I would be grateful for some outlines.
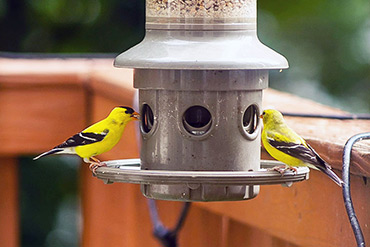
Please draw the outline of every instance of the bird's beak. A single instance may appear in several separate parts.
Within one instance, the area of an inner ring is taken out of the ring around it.
[[[263,119],[263,115],[261,113],[260,118]]]
[[[131,119],[134,120],[140,120],[140,114],[136,112],[135,112],[131,114]]]

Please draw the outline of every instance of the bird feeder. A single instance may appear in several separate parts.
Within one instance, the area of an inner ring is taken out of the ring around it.
[[[307,178],[308,169],[300,168],[297,173],[282,177],[274,171],[261,171],[260,150],[260,137],[261,125],[259,119],[261,112],[262,91],[268,86],[268,74],[270,69],[283,69],[288,67],[288,62],[284,57],[262,44],[257,38],[256,17],[256,0],[146,0],[146,34],[144,40],[139,44],[118,56],[115,60],[115,67],[134,68],[134,87],[139,89],[139,106],[142,119],[140,129],[142,136],[140,159],[141,169],[128,174],[125,170],[116,171],[99,169],[98,176],[106,181],[135,182],[142,183],[142,193],[149,198],[190,201],[243,200],[255,197],[259,191],[259,185],[299,181]]]

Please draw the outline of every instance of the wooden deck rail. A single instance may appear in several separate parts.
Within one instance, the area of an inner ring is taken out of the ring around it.
[[[17,157],[21,155],[40,153],[54,146],[91,123],[104,118],[115,105],[132,105],[134,95],[132,70],[112,68],[112,60],[102,59],[46,59],[42,60],[10,59],[0,59],[0,144],[1,170],[3,177],[0,181],[1,190],[0,211],[0,242],[2,246],[11,247],[19,246],[19,217]],[[316,247],[327,246],[344,247],[355,246],[355,241],[347,218],[342,200],[341,189],[319,172],[311,171],[309,180],[295,184],[290,189],[279,186],[263,186],[256,199],[240,202],[228,202],[194,203],[180,236],[180,246],[210,246],[214,247],[267,246],[279,247],[308,246]],[[80,180],[83,220],[83,230],[81,245],[86,247],[147,246],[160,246],[151,235],[151,225],[146,200],[140,193],[139,186],[128,184],[117,184],[107,185],[92,176],[86,165],[82,163]],[[304,137],[339,173],[343,147],[347,139],[358,133],[370,131],[370,122],[365,120],[339,120],[287,117],[288,124]],[[355,209],[364,233],[366,241],[370,245],[370,145],[367,140],[355,145],[351,170],[351,184]],[[343,114],[342,111],[285,93],[267,89],[264,94],[264,106],[273,106],[277,109],[289,112],[320,113],[330,113]],[[111,151],[99,157],[103,160],[139,157],[134,123],[130,123],[124,134],[123,140]],[[174,223],[182,203],[159,201],[159,212],[164,223],[170,226]],[[263,149],[261,158],[270,159]]]

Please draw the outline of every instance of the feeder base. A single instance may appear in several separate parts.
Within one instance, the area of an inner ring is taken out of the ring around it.
[[[261,169],[257,171],[178,171],[152,170],[140,170],[140,159],[127,159],[125,160],[116,160],[104,162],[107,166],[96,169],[97,177],[102,180],[107,184],[115,182],[119,182],[141,184],[142,193],[149,198],[163,200],[190,201],[230,201],[251,199],[258,195],[260,185],[266,185],[279,184],[289,187],[293,183],[309,179],[309,168],[305,167],[297,167],[297,172],[288,171],[283,174],[269,169],[284,163],[273,161],[261,160]]]

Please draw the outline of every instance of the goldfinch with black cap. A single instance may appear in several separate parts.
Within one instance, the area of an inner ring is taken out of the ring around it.
[[[121,138],[126,125],[128,123],[133,120],[139,120],[139,113],[135,112],[132,108],[124,106],[120,106],[114,108],[106,118],[92,125],[79,133],[78,133],[71,137],[61,144],[46,152],[45,152],[34,158],[36,160],[42,157],[53,154],[76,154],[82,158],[85,162],[90,164],[89,168],[95,173],[96,169],[104,164],[94,157],[110,150],[118,143]]]
[[[266,151],[274,158],[286,164],[288,166],[283,171],[283,172],[288,169],[296,171],[295,167],[307,166],[307,167],[319,170],[325,174],[338,185],[342,187],[344,183],[332,170],[330,165],[320,157],[317,153],[306,141],[287,125],[281,113],[276,110],[269,109],[264,111],[261,116],[264,125],[261,138]]]

